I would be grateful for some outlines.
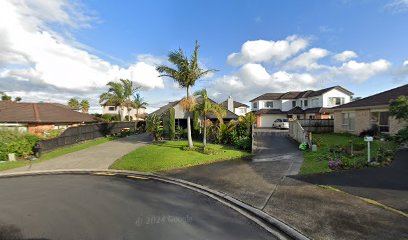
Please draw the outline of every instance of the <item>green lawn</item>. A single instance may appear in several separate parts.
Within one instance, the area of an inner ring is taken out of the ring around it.
[[[300,170],[300,174],[309,174],[327,172],[333,171],[328,167],[328,161],[337,158],[343,159],[344,157],[338,154],[335,155],[330,149],[336,146],[346,146],[350,145],[349,141],[351,140],[355,143],[362,143],[366,144],[363,139],[357,136],[349,134],[324,133],[320,134],[312,134],[313,139],[320,139],[321,145],[316,152],[313,152],[309,149],[304,152],[305,160]],[[381,146],[388,150],[392,150],[396,147],[394,143],[390,142],[383,142],[376,140],[371,143],[371,159],[376,159],[377,155],[378,149]],[[367,158],[367,151],[368,150],[364,149],[364,155],[359,156],[349,157],[348,158],[351,163],[356,162],[365,163]]]
[[[140,148],[124,156],[115,162],[111,167],[113,169],[126,170],[130,170],[148,172],[166,171],[167,170],[192,166],[197,165],[206,164],[218,161],[243,157],[251,155],[250,153],[243,151],[219,145],[209,144],[208,145],[209,150],[217,152],[216,154],[210,155],[200,152],[183,150],[183,147],[188,146],[187,141],[167,141],[167,142],[151,144]],[[202,143],[195,142],[194,145],[198,147],[202,147]]]
[[[97,138],[97,139],[84,142],[76,144],[70,146],[57,149],[54,150],[43,154],[41,158],[37,160],[31,161],[24,160],[22,161],[5,162],[0,164],[0,171],[6,170],[19,167],[30,164],[44,161],[60,156],[73,152],[74,152],[91,147],[97,145],[108,142],[112,140],[117,139],[117,137],[109,137],[105,138]]]

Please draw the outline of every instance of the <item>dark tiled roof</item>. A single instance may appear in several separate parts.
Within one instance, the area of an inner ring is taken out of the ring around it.
[[[279,109],[261,109],[255,112],[256,115],[263,114],[285,114],[288,112],[284,111],[283,111]]]
[[[57,104],[53,103],[30,103],[22,102],[0,101],[0,122],[17,123],[85,123],[98,122],[100,119],[89,114],[77,112],[64,105]]]
[[[332,108],[335,109],[352,108],[369,107],[376,106],[389,105],[391,100],[395,99],[400,96],[408,96],[408,84],[392,89],[364,98],[345,104]]]
[[[267,93],[265,94],[264,94],[258,97],[251,100],[249,101],[251,102],[261,100],[276,100],[280,99],[280,97],[285,93]]]
[[[304,111],[301,107],[297,106],[293,108],[286,112],[289,114],[303,114],[304,112]]]
[[[169,102],[169,103],[161,107],[157,110],[149,114],[150,115],[156,114],[157,115],[161,115],[171,108],[172,107],[174,107],[177,103],[178,105],[179,101],[172,101],[174,102]]]
[[[267,93],[260,96],[251,100],[250,102],[261,100],[270,100],[289,99],[305,98],[309,97],[318,96],[327,92],[333,89],[336,89],[340,91],[344,92],[348,94],[353,95],[353,93],[347,90],[340,86],[334,86],[332,87],[331,87],[315,91],[311,90],[309,90],[301,92],[293,91],[295,92],[277,93]]]
[[[233,101],[233,106],[234,108],[245,107],[249,107],[248,105],[235,101]],[[228,106],[227,107],[228,103],[227,100],[223,102],[222,101],[221,105],[227,108]]]
[[[304,110],[305,113],[323,113],[328,112],[329,108],[317,107],[313,108],[309,108]]]

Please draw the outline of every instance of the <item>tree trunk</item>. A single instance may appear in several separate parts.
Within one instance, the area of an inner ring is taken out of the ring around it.
[[[204,125],[203,140],[203,149],[206,150],[206,118],[204,115]]]
[[[189,147],[193,148],[193,143],[191,133],[190,115],[190,111],[187,111],[187,133],[188,143]],[[190,95],[190,89],[191,88],[187,87],[187,99],[189,99]]]

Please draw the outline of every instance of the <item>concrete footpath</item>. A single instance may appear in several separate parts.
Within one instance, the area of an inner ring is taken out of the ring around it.
[[[152,138],[146,133],[143,134],[130,136],[94,146],[86,149],[71,153],[49,160],[38,163],[35,163],[21,167],[1,172],[4,173],[23,172],[30,171],[50,170],[73,169],[99,169],[103,170],[108,169],[113,162],[124,155],[150,142]]]

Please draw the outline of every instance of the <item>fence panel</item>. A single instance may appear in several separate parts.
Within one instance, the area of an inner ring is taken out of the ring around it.
[[[334,130],[334,120],[332,119],[299,119],[298,121],[299,123],[306,131],[311,132],[318,133],[333,132]]]
[[[135,129],[135,122],[112,122],[110,123],[103,123],[84,125],[73,127],[68,128],[58,137],[50,139],[41,140],[37,142],[38,147],[43,151],[47,151],[55,149],[61,147],[70,145],[84,141],[106,136],[111,135],[119,134],[122,128],[129,128],[133,130]]]

